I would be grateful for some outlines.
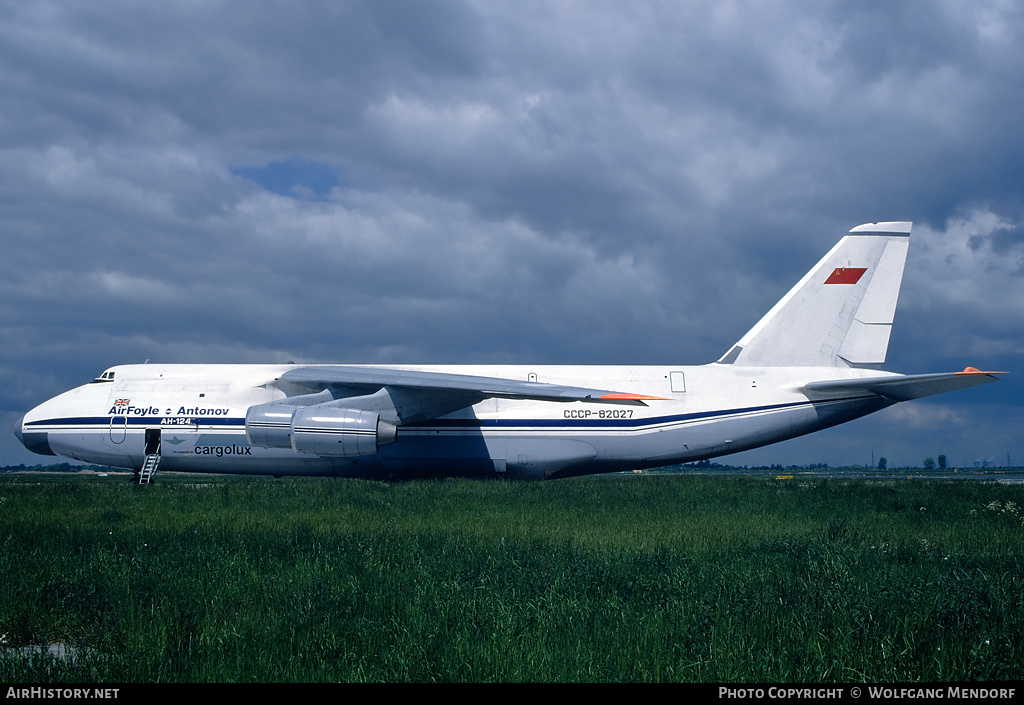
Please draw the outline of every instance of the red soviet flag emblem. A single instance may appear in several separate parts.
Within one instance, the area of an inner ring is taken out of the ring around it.
[[[824,283],[827,284],[856,284],[866,271],[866,268],[856,268],[849,267],[845,268],[836,268]]]

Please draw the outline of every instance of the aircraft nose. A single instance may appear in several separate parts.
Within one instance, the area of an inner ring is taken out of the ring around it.
[[[14,428],[14,433],[18,439],[29,451],[43,455],[56,455],[50,447],[47,432],[31,431],[27,433],[24,430],[24,422],[25,416],[23,413],[16,421]]]

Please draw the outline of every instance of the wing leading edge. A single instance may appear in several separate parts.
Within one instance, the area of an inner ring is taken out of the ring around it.
[[[437,372],[368,367],[323,365],[297,368],[281,374],[280,380],[311,389],[321,389],[338,386],[359,390],[363,393],[388,388],[399,388],[408,390],[465,393],[482,398],[495,398],[565,402],[585,402],[636,405],[646,405],[645,401],[665,399],[663,397],[500,378]]]

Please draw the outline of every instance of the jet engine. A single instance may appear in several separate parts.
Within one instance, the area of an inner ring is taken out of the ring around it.
[[[300,406],[303,401],[320,395],[308,395],[308,397],[254,406],[249,409],[246,416],[246,434],[250,445],[268,448],[291,448],[297,453],[331,457],[348,457],[372,455],[378,452],[379,447],[395,441],[397,437],[397,426],[382,419],[377,411],[339,407],[338,401]]]
[[[379,446],[396,441],[397,432],[396,426],[380,419],[378,413],[373,411],[341,408],[324,405],[302,408],[293,416],[291,446],[298,453],[338,457],[346,457],[370,455],[377,453]]]
[[[291,448],[291,421],[298,408],[332,401],[334,397],[326,390],[320,393],[295,396],[273,402],[253,406],[248,409],[245,421],[247,441],[252,446],[267,448]]]

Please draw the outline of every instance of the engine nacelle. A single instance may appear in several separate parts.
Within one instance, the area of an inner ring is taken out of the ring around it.
[[[298,407],[267,404],[252,407],[247,411],[245,424],[247,442],[251,445],[266,448],[291,448],[291,420]]]
[[[252,446],[267,448],[291,448],[291,427],[293,416],[300,408],[329,402],[333,399],[328,391],[313,394],[296,396],[250,407],[246,413],[245,425],[247,441]]]
[[[297,409],[291,420],[291,446],[296,453],[333,457],[347,457],[371,455],[378,453],[379,446],[394,442],[397,436],[396,425],[380,420],[378,412],[344,408],[323,404]]]
[[[253,406],[248,409],[245,422],[246,436],[250,445],[265,448],[289,448],[298,453],[334,457],[350,457],[376,454],[379,446],[394,442],[398,431],[394,424],[380,420],[378,411],[346,408],[339,405],[346,402],[352,403],[352,398],[336,401],[327,390],[319,393],[291,397],[277,401]]]

